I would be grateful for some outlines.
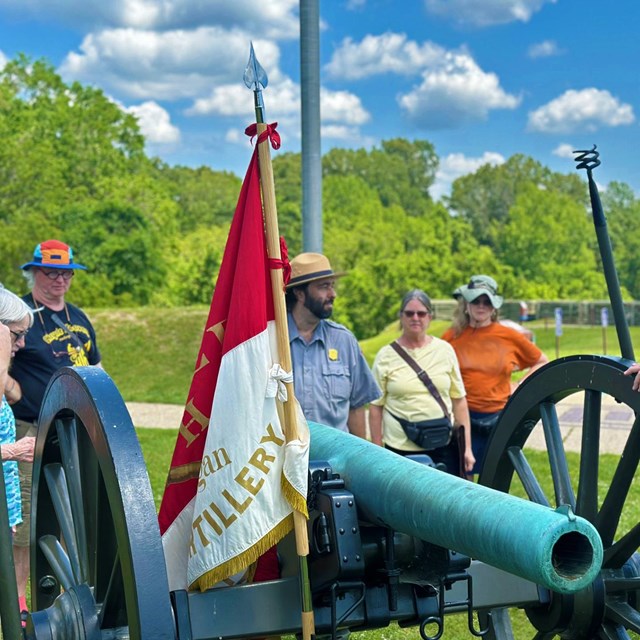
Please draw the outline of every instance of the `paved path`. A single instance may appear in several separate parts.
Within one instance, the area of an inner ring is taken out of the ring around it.
[[[632,410],[625,405],[618,404],[612,397],[604,395],[602,404],[601,453],[621,453],[626,442],[634,417]],[[150,427],[172,429],[177,429],[182,418],[183,407],[178,405],[138,403],[126,403],[135,427]],[[583,393],[576,393],[558,404],[558,414],[566,450],[579,451],[581,446],[582,402]],[[545,449],[541,426],[537,425],[527,443],[535,449]]]

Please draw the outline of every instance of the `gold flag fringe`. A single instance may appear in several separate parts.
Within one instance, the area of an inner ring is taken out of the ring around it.
[[[283,472],[281,476],[281,488],[283,495],[293,509],[303,514],[308,519],[308,514],[306,498],[299,493],[289,481]]]
[[[236,574],[254,562],[264,553],[282,539],[293,527],[293,516],[291,513],[275,527],[248,549],[242,553],[219,565],[210,570],[201,576],[189,586],[190,591],[197,588],[203,591],[212,588],[229,576]]]

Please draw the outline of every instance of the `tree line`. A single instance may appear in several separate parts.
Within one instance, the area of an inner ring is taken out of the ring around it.
[[[136,120],[96,88],[63,81],[48,62],[18,56],[0,74],[0,281],[19,292],[26,290],[18,266],[29,259],[37,242],[55,236],[69,243],[91,272],[78,274],[71,298],[80,305],[98,307],[153,305],[169,307],[209,303],[242,179],[229,172],[169,165],[145,153],[145,142]],[[454,182],[450,197],[435,203],[429,194],[439,164],[435,147],[426,140],[391,139],[370,150],[333,149],[323,156],[323,218],[324,250],[335,268],[349,272],[340,282],[336,319],[349,325],[360,339],[375,334],[394,319],[401,296],[408,288],[421,287],[433,297],[447,297],[473,273],[492,273],[508,298],[599,299],[606,297],[584,175],[555,173],[528,156],[515,155],[499,166],[486,165]],[[612,183],[601,194],[625,298],[640,298],[640,202],[628,184]],[[280,229],[293,256],[302,249],[300,154],[283,152],[273,158]]]

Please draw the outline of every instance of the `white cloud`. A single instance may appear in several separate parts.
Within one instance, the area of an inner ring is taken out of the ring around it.
[[[491,109],[514,109],[520,104],[520,98],[507,93],[500,87],[499,79],[495,74],[484,72],[466,52],[448,52],[437,64],[423,71],[421,84],[408,93],[398,97],[398,101],[409,117],[418,127],[426,129],[436,129],[453,128],[465,123],[484,120]]]
[[[321,119],[324,126],[345,127],[343,131],[347,131],[346,127],[351,127],[349,137],[359,137],[359,132],[357,127],[369,121],[370,115],[364,108],[359,98],[353,94],[346,91],[333,91],[322,88],[320,98]],[[238,83],[216,87],[208,97],[196,99],[191,107],[186,111],[186,115],[195,116],[209,116],[213,115],[230,117],[239,115],[249,118],[253,117],[253,102],[249,91]],[[300,86],[288,78],[284,78],[270,85],[263,95],[266,107],[267,120],[273,120],[271,114],[276,114],[279,122],[286,125],[290,132],[300,132]],[[336,128],[330,130],[337,132]]]
[[[397,75],[422,75],[422,83],[403,95],[398,96],[398,103],[416,125],[422,128],[433,129],[452,128],[464,123],[485,119],[491,109],[514,109],[520,104],[520,98],[509,94],[502,89],[497,75],[483,71],[466,50],[449,51],[431,42],[418,43],[407,39],[405,34],[387,32],[379,36],[368,35],[359,42],[346,38],[337,49],[325,69],[333,77],[352,80],[385,73],[393,73]]]
[[[231,128],[226,131],[225,137],[225,141],[234,144],[246,144],[247,138],[244,133],[244,132],[239,129],[235,128]]]
[[[569,90],[557,98],[529,113],[527,129],[530,131],[548,133],[570,133],[576,131],[583,131],[592,132],[601,127],[612,127],[632,124],[635,120],[632,106],[621,102],[607,91],[593,88],[578,90]]]
[[[249,51],[250,37],[242,31],[227,31],[218,27],[202,27],[191,31],[174,31],[159,33],[129,29],[108,30],[86,36],[80,47],[81,53],[71,52],[60,67],[60,72],[63,77],[99,85],[107,91],[137,99],[171,100],[197,96],[220,83],[241,82]],[[254,42],[257,55],[265,68],[277,68],[279,60],[279,48],[267,39]]]
[[[387,32],[379,36],[367,35],[359,42],[355,42],[350,38],[346,38],[334,52],[331,61],[324,67],[331,77],[353,80],[378,74],[391,73],[402,75],[413,75],[418,73],[423,67],[435,64],[446,52],[443,48],[430,42],[425,42],[421,44],[408,40],[405,34]]]
[[[468,157],[461,153],[452,153],[440,159],[439,167],[436,174],[434,183],[430,189],[430,194],[434,200],[438,200],[444,195],[449,195],[453,181],[460,177],[474,172],[482,166],[486,164],[499,165],[505,162],[505,158],[501,154],[494,152],[486,152],[480,157]]]
[[[366,3],[366,0],[347,0],[346,5],[346,9],[349,10],[356,10],[360,9],[364,7]]]
[[[180,130],[171,123],[169,113],[154,101],[149,101],[138,105],[128,107],[124,110],[137,117],[141,131],[148,143],[153,144],[165,144],[176,143],[180,141]]]
[[[358,128],[344,125],[326,125],[321,127],[321,139],[329,139],[347,141],[351,142],[360,138],[360,133]]]
[[[147,30],[155,29],[164,31],[190,29],[204,25],[218,25],[228,29],[237,28],[260,34],[267,38],[297,38],[299,31],[297,11],[299,0],[269,0],[260,4],[258,11],[254,0],[208,0],[204,1],[184,0],[111,0],[101,2],[82,0],[2,0],[3,7],[23,15],[28,11],[36,19],[43,21],[53,17],[57,23],[87,30],[96,30],[118,28],[129,28]]]
[[[466,24],[478,27],[483,27],[514,22],[528,22],[533,14],[540,10],[547,3],[553,4],[558,0],[424,0],[427,11],[459,24]]]
[[[574,157],[573,152],[575,148],[573,145],[566,143],[560,143],[552,152],[552,154],[558,157],[563,158],[573,159]]]
[[[528,50],[528,56],[533,59],[557,56],[562,54],[562,52],[555,41],[547,40],[531,45]]]
[[[8,61],[8,59],[4,53],[0,50],[0,70],[2,70],[4,68]]]
[[[370,120],[370,115],[363,107],[359,97],[346,91],[331,91],[322,87],[320,95],[320,104],[321,118],[323,122],[343,122],[349,125],[362,125]]]

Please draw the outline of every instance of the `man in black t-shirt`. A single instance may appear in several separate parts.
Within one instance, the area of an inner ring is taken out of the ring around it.
[[[25,347],[15,355],[10,377],[15,381],[7,397],[16,418],[16,439],[37,434],[37,421],[46,387],[52,375],[59,369],[66,366],[100,365],[101,357],[97,346],[94,328],[82,310],[66,301],[65,296],[70,287],[75,269],[87,269],[74,261],[72,248],[57,240],[47,240],[36,247],[32,261],[25,264],[21,267],[32,291],[22,298],[34,309],[34,323],[25,340]],[[14,557],[21,610],[26,610],[26,585],[29,573],[29,534],[30,522],[31,464],[20,463],[19,468],[23,509],[23,524],[18,526],[14,541]]]

